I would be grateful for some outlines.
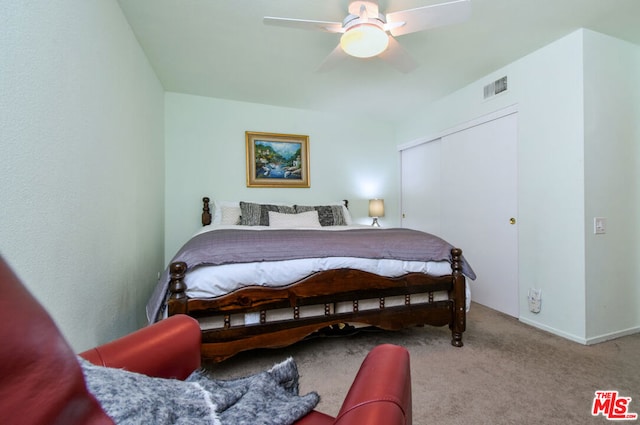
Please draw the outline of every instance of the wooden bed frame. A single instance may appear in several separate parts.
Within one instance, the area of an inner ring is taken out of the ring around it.
[[[395,278],[390,278],[352,269],[341,269],[315,273],[295,283],[280,288],[267,288],[260,286],[247,287],[221,297],[202,299],[189,298],[185,293],[186,287],[183,279],[188,266],[183,261],[170,264],[171,278],[169,288],[168,315],[187,314],[197,319],[206,317],[219,316],[224,324],[222,328],[202,330],[202,357],[209,360],[222,361],[242,351],[258,348],[272,348],[288,346],[322,329],[348,323],[358,323],[390,330],[422,325],[449,326],[452,336],[451,344],[459,348],[463,345],[462,336],[466,326],[465,278],[462,273],[461,250],[455,247],[452,252],[452,274],[436,277],[418,273],[411,273]],[[232,324],[231,315],[247,313],[259,314],[259,323],[238,326]],[[292,309],[293,320],[266,321],[267,311],[277,309]],[[324,306],[324,315],[301,318],[300,309],[312,305]],[[212,222],[208,198],[204,197],[203,202],[202,224],[207,225]],[[392,296],[404,296],[404,305],[385,306],[385,299]],[[378,308],[361,310],[358,304],[363,300],[377,299]],[[429,293],[428,302],[412,303],[412,295]],[[438,301],[432,300],[435,291],[447,291],[449,299]],[[352,304],[349,312],[338,312],[334,306],[339,302]]]

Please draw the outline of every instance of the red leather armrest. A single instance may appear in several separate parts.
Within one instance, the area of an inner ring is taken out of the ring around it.
[[[364,360],[336,419],[335,424],[346,425],[378,424],[393,425],[411,425],[412,419],[411,383],[409,353],[405,348],[388,344],[384,344],[374,348]]]
[[[201,334],[198,322],[194,319],[185,315],[175,315],[111,342],[84,352],[79,355],[95,364],[108,367],[121,368],[134,372],[156,377],[184,379],[195,370],[200,367],[200,356]]]
[[[334,425],[335,418],[323,413],[314,410],[294,423],[293,425]]]

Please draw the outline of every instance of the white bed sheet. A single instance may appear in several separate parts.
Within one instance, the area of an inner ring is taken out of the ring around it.
[[[250,285],[258,285],[268,287],[280,287],[302,279],[314,273],[333,269],[348,268],[364,271],[388,277],[396,277],[412,272],[418,272],[438,276],[452,273],[449,262],[428,262],[357,258],[353,257],[330,257],[326,258],[301,259],[269,262],[258,262],[199,267],[186,274],[185,279],[188,297],[201,298],[216,297]]]

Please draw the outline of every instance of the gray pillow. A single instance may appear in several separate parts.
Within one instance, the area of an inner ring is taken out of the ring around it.
[[[269,211],[281,213],[292,214],[296,213],[295,208],[292,206],[281,205],[261,204],[245,202],[241,201],[240,204],[241,215],[240,220],[240,225],[253,226],[269,226]]]
[[[295,209],[296,213],[306,212],[314,210],[318,212],[319,219],[321,226],[332,226],[347,225],[346,219],[345,219],[342,206],[336,205],[314,206],[309,206],[295,205]]]

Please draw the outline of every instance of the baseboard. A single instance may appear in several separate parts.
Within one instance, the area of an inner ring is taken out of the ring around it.
[[[574,335],[537,322],[520,316],[519,321],[531,326],[545,331],[561,337],[583,345],[587,345],[587,341],[585,338]]]
[[[640,327],[635,327],[606,334],[594,337],[586,338],[581,337],[571,334],[565,332],[529,319],[524,317],[520,317],[519,320],[523,323],[542,330],[583,345],[592,345],[603,342],[638,333],[640,333]]]
[[[622,337],[638,333],[640,333],[640,327],[634,327],[624,330],[622,330],[594,337],[587,338],[587,345],[591,345],[603,342]]]

